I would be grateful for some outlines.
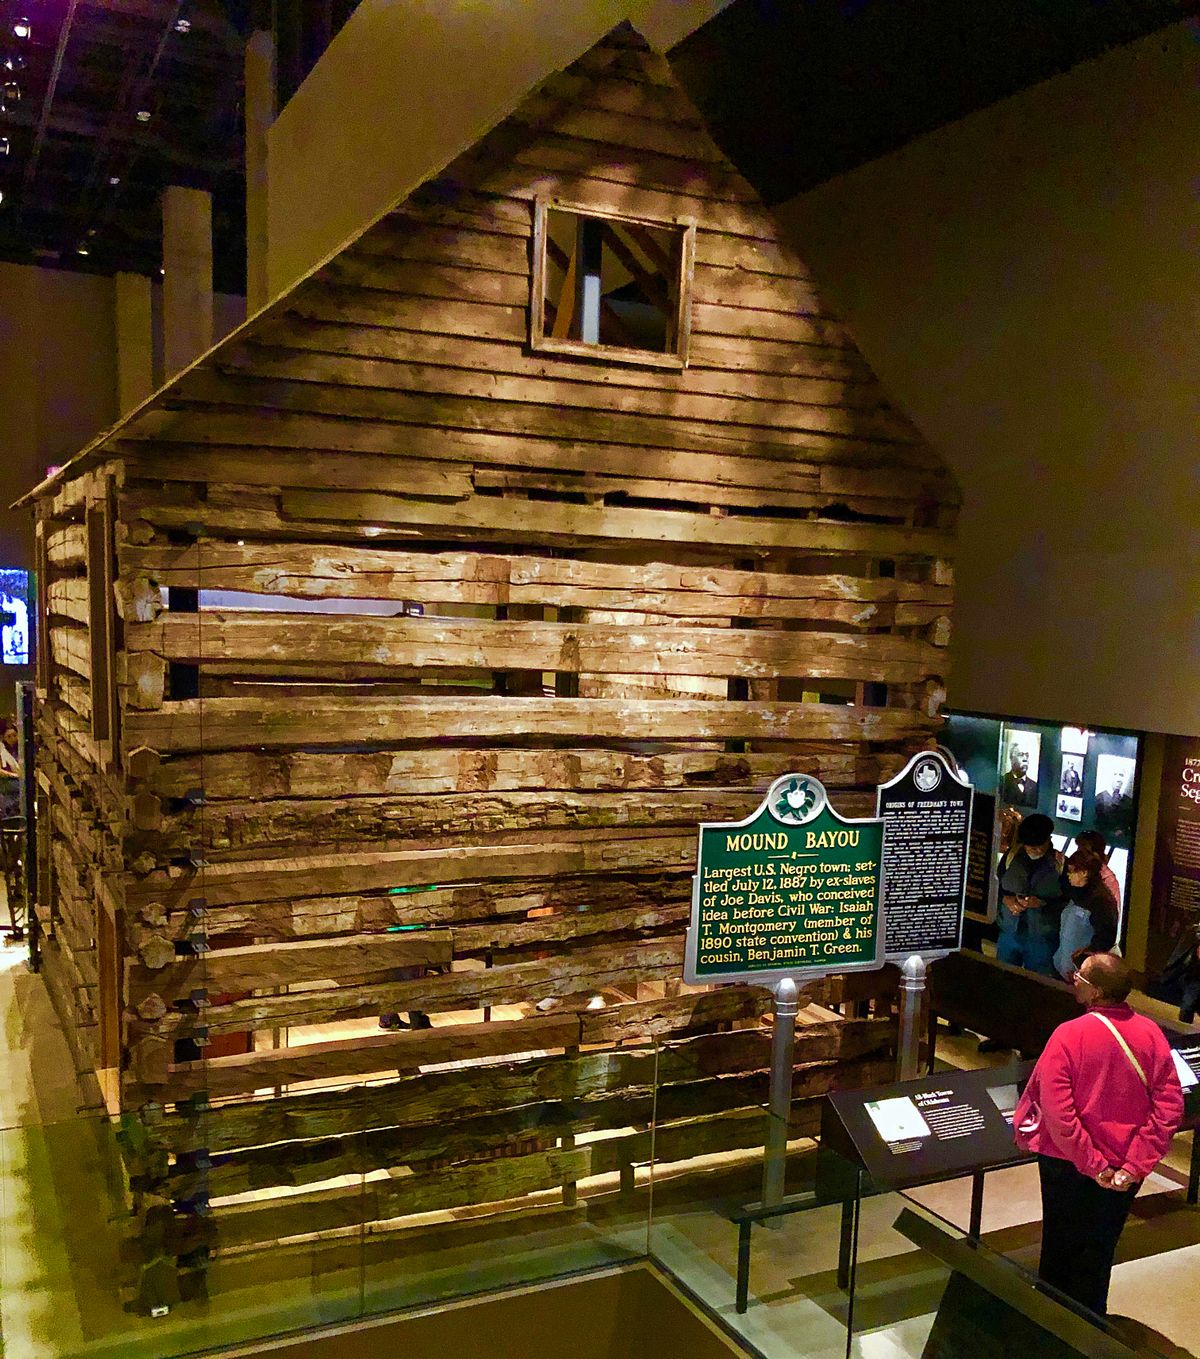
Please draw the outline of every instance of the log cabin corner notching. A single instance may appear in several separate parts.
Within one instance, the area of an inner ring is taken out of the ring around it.
[[[83,1075],[96,1074],[123,1119],[143,1304],[188,1288],[213,1251],[250,1249],[310,1232],[403,1231],[410,1215],[435,1208],[569,1204],[610,1171],[635,1188],[658,1076],[659,1161],[761,1144],[768,996],[741,985],[708,992],[678,986],[698,821],[740,819],[781,771],[816,772],[850,813],[936,728],[948,639],[955,490],[937,459],[894,408],[754,193],[723,158],[661,58],[623,27],[535,91],[495,130],[34,492],[39,561],[38,909],[46,929],[45,974]],[[797,1133],[812,1130],[812,1101],[832,1085],[884,1076],[893,1034],[885,1017],[811,1023],[797,1042]],[[379,1032],[383,1012],[430,1014],[433,1028]],[[352,1193],[336,1177],[368,1172]]]

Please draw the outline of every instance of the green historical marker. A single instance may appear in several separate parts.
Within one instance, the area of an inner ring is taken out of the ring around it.
[[[776,779],[756,813],[740,823],[701,823],[684,973],[688,983],[747,981],[770,985],[781,979],[882,967],[881,876],[883,825],[882,819],[846,819],[830,808],[825,789],[817,779],[799,774]]]

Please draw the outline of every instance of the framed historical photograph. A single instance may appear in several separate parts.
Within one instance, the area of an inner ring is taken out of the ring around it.
[[[1133,808],[1133,795],[1136,767],[1135,758],[1103,753],[1098,756],[1095,787],[1095,827],[1105,838],[1110,846],[1129,844],[1132,836]]]
[[[1084,760],[1083,755],[1064,753],[1061,759],[1059,793],[1072,798],[1082,797],[1083,789]]]
[[[1007,728],[1002,743],[1003,771],[1000,780],[1000,799],[1003,805],[1024,809],[1036,809],[1039,799],[1040,733],[1028,730]]]
[[[1090,732],[1086,729],[1068,726],[1064,726],[1061,730],[1060,737],[1060,749],[1065,754],[1077,754],[1081,756],[1086,755],[1090,736]]]

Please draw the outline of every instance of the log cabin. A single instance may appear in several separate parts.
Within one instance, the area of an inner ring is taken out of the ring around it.
[[[27,496],[38,520],[37,899],[45,974],[85,1088],[120,1120],[140,1306],[186,1297],[216,1252],[264,1249],[310,1233],[403,1232],[414,1213],[580,1207],[606,1175],[634,1192],[654,1120],[659,1163],[762,1145],[770,996],[751,987],[687,988],[679,980],[698,822],[743,818],[781,772],[816,773],[848,815],[873,807],[873,789],[936,731],[946,672],[957,491],[939,459],[893,405],[762,203],[713,142],[664,59],[625,25],[533,91],[507,119]],[[796,1042],[795,1133],[811,1133],[823,1091],[888,1077],[895,1036],[885,1008],[848,1018],[814,1006]]]

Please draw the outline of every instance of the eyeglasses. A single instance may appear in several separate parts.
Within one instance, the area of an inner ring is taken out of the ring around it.
[[[1085,975],[1080,970],[1074,970],[1072,980],[1075,982],[1081,982],[1089,986],[1093,985]]]

